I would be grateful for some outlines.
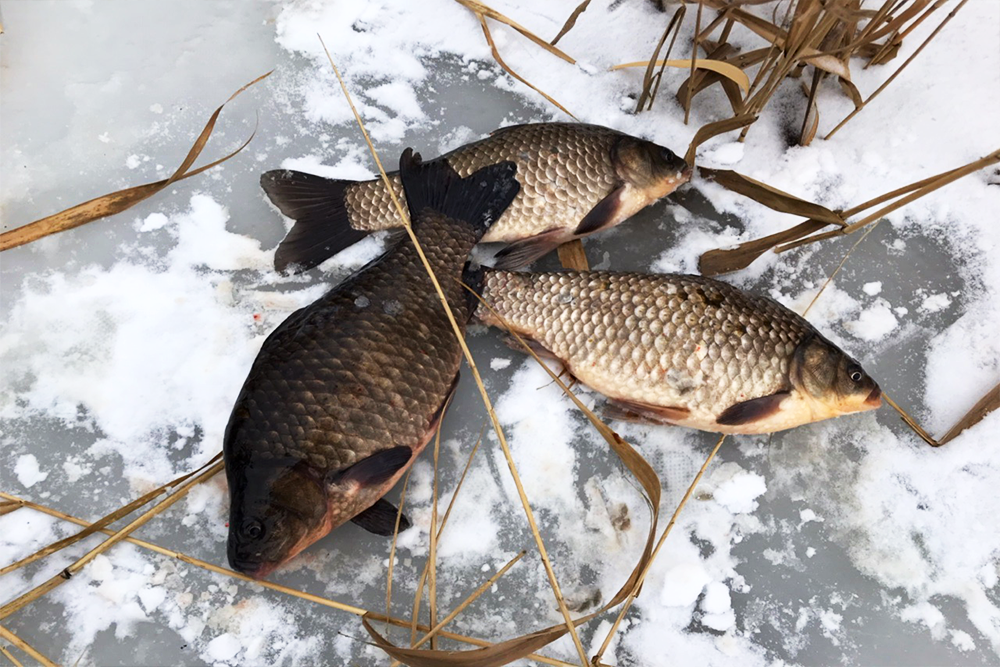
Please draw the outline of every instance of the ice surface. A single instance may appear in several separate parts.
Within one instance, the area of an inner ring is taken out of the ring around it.
[[[405,145],[432,155],[476,139],[503,124],[566,118],[495,65],[475,17],[453,1],[337,3],[312,1],[31,2],[3,2],[0,198],[5,229],[120,187],[165,178],[176,168],[211,111],[240,85],[275,66],[274,75],[225,108],[203,161],[237,147],[260,121],[255,140],[240,156],[118,215],[2,254],[0,346],[1,489],[85,518],[96,518],[205,461],[218,450],[234,397],[260,344],[281,320],[379,252],[383,241],[374,237],[302,277],[280,277],[271,270],[272,251],[288,226],[256,186],[262,171],[289,167],[337,178],[366,179],[376,172],[315,34],[322,33],[388,166]],[[1000,657],[999,415],[994,414],[939,451],[927,448],[885,408],[772,436],[729,439],[685,508],[604,661],[608,664],[995,664]],[[983,171],[891,214],[868,238],[809,312],[810,320],[864,364],[885,391],[940,435],[1000,378],[999,188]],[[49,657],[68,664],[384,664],[354,617],[121,544],[106,552],[64,585],[4,622]],[[789,149],[786,140],[801,98],[792,81],[740,144],[723,134],[699,149],[700,164],[732,169],[827,206],[843,208],[979,157],[1000,145],[993,109],[1000,108],[1000,4],[970,2],[899,78],[831,140]],[[602,440],[534,362],[506,349],[492,331],[469,336],[571,607],[585,613],[617,591],[642,549],[649,512]],[[700,96],[687,126],[671,93],[685,75],[669,69],[653,111],[631,114],[642,71],[608,72],[609,65],[646,58],[669,18],[647,1],[593,3],[559,45],[586,65],[565,64],[503,26],[490,24],[505,61],[586,121],[609,125],[683,151],[698,126],[726,115],[723,96]],[[438,547],[440,608],[449,609],[523,547],[530,555],[454,623],[454,631],[500,640],[560,620],[499,447],[487,430]],[[699,181],[586,246],[593,266],[625,270],[696,271],[699,253],[784,229],[792,221],[709,182]],[[367,609],[384,610],[388,543],[348,524],[272,577],[280,583]],[[140,531],[140,537],[214,563],[225,564],[226,483],[217,476]],[[764,257],[727,280],[804,311],[854,238]],[[716,440],[709,434],[615,423],[659,472],[665,485],[661,516],[669,516]],[[427,552],[434,476],[429,453],[414,466],[404,508],[415,526],[399,538],[391,609],[406,617]],[[446,508],[486,416],[467,372],[442,433],[439,508]],[[0,566],[15,561],[76,530],[65,522],[22,508],[0,517]],[[553,36],[578,2],[497,1],[489,4],[544,36]],[[2,578],[3,601],[46,580],[100,541],[95,537]],[[866,96],[933,30],[933,19],[913,32],[888,67],[855,68],[855,83]],[[849,101],[833,92],[821,98],[820,137],[852,109]],[[584,645],[596,652],[611,624],[605,617],[583,630]],[[576,653],[565,639],[546,651],[569,661]],[[977,67],[955,68],[954,53],[974,55]]]

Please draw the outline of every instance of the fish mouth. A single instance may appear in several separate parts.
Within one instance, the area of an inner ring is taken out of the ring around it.
[[[882,393],[879,386],[877,384],[863,402],[864,404],[870,408],[877,408],[881,406],[882,402]]]
[[[683,167],[680,171],[680,179],[684,182],[690,181],[693,175],[693,166],[689,165],[685,162]]]
[[[252,559],[236,557],[230,557],[230,566],[236,571],[257,580],[261,580],[267,576],[277,568],[279,564]]]

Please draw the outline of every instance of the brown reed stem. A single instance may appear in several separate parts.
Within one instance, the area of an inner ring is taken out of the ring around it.
[[[0,637],[9,642],[38,662],[44,667],[58,667],[57,665],[35,649],[25,641],[3,626],[0,626]],[[14,658],[10,656],[12,661],[18,664]]]
[[[407,471],[404,478],[399,503],[397,510],[393,535],[391,543],[387,573],[386,600],[386,616],[391,615],[391,603],[394,565],[396,548],[400,524],[403,512],[408,484],[412,470],[412,465]],[[388,626],[386,630],[388,634]]]

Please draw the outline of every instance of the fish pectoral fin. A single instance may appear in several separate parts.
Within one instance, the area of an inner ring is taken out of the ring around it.
[[[374,534],[387,537],[394,535],[397,515],[399,515],[399,531],[403,532],[409,528],[411,524],[407,517],[399,514],[399,510],[393,505],[384,499],[379,498],[374,504],[351,519],[353,523]]]
[[[501,339],[508,347],[518,352],[525,353],[525,345],[541,359],[559,362],[565,367],[566,362],[538,341],[523,333],[518,332],[517,337],[509,333],[502,335]]]
[[[661,406],[622,399],[610,399],[604,409],[604,414],[613,419],[648,425],[668,425],[687,419],[690,414],[690,409],[681,407]]]
[[[736,403],[728,408],[716,419],[716,423],[722,425],[741,425],[760,421],[777,413],[780,409],[781,402],[790,395],[790,391],[781,391],[770,395]]]
[[[562,228],[558,228],[543,232],[537,235],[516,241],[510,244],[495,255],[494,264],[495,269],[510,270],[520,268],[532,263],[550,252],[563,243],[572,239],[572,235]]]
[[[285,274],[294,266],[292,273],[298,273],[314,267],[367,236],[367,232],[355,230],[350,225],[345,198],[346,189],[353,181],[330,179],[311,174],[289,170],[272,170],[261,175],[259,183],[272,203],[286,216],[294,219],[295,223],[275,252],[275,269]]]
[[[356,484],[362,487],[368,487],[377,486],[386,482],[409,462],[412,456],[412,448],[405,446],[399,446],[377,452],[342,471],[336,472],[334,478],[328,483],[345,485]]]
[[[618,214],[622,207],[627,188],[626,184],[619,184],[615,189],[601,200],[594,207],[581,221],[574,231],[575,237],[584,236],[608,227],[612,226],[616,223]]]

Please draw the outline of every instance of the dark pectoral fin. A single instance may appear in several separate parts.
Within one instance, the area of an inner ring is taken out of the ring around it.
[[[494,267],[498,269],[509,270],[520,268],[532,263],[572,238],[565,229],[560,228],[547,231],[531,237],[515,241],[496,254]]]
[[[626,190],[626,186],[621,184],[603,199],[583,218],[574,232],[575,236],[584,236],[613,225],[615,220],[622,205]]]
[[[684,420],[690,416],[690,409],[682,407],[662,406],[621,399],[609,399],[609,405],[604,409],[606,413],[613,418],[647,424],[671,424]]]
[[[776,413],[780,408],[781,402],[791,394],[787,391],[782,391],[774,394],[737,403],[726,409],[715,421],[721,425],[740,425],[755,422],[766,418]]]
[[[275,268],[281,272],[287,272],[293,265],[297,273],[314,267],[367,236],[367,232],[355,230],[350,225],[345,199],[345,191],[354,181],[329,179],[311,174],[288,170],[272,170],[261,175],[260,184],[271,201],[285,215],[295,220],[295,224],[275,252]]]
[[[382,536],[392,536],[395,531],[396,520],[399,510],[385,499],[379,499],[376,503],[350,520],[369,532]],[[399,520],[399,532],[405,531],[412,525],[405,515],[400,515]]]
[[[337,473],[330,481],[337,484],[356,483],[363,487],[377,486],[387,481],[410,461],[412,454],[411,448],[404,446],[399,446],[377,452],[346,469]]]

